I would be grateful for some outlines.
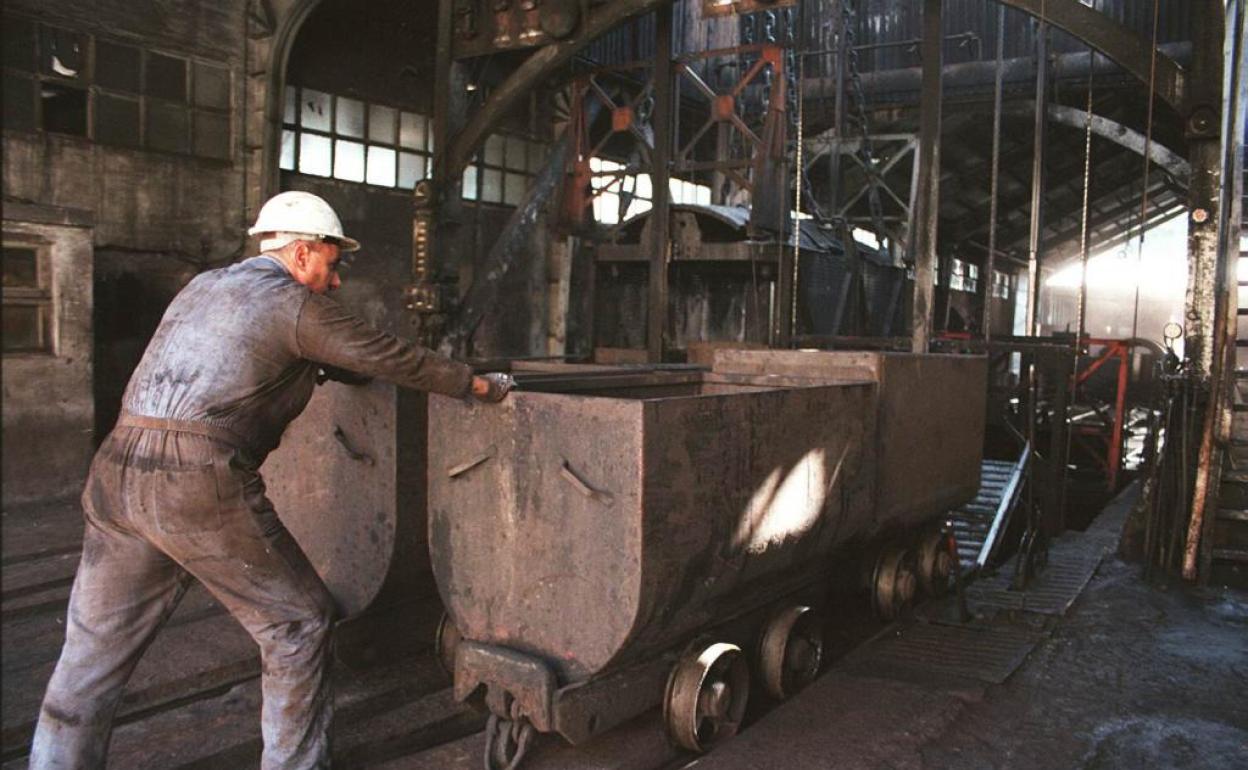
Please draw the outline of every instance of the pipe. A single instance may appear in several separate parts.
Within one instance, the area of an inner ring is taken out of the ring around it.
[[[862,73],[861,80],[864,91],[871,93],[873,107],[894,106],[898,103],[913,103],[922,86],[922,66]],[[947,65],[943,72],[943,86],[947,97],[955,98],[964,94],[977,94],[994,87],[997,67],[995,61],[978,61]],[[1056,55],[1052,61],[1058,82],[1085,81],[1090,71],[1097,77],[1124,76],[1128,73],[1109,59],[1083,51]],[[1002,80],[1008,90],[1023,91],[1034,79],[1034,57],[1021,57],[1002,61]],[[813,78],[805,83],[807,99],[831,98],[836,86],[833,78]],[[1191,58],[1192,45],[1189,41],[1159,45],[1159,53],[1171,61],[1184,62]]]

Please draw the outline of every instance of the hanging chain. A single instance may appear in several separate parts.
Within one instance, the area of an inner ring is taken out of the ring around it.
[[[842,24],[842,39],[839,43],[845,47],[849,74],[850,90],[849,94],[854,104],[850,118],[859,132],[860,142],[856,154],[866,171],[868,186],[868,202],[873,224],[878,240],[885,236],[882,206],[879,190],[880,176],[874,161],[874,150],[869,127],[866,101],[858,65],[858,53],[855,46],[856,36],[855,27],[856,15],[849,0],[841,0]]]

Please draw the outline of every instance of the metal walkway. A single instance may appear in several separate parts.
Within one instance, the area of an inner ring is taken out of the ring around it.
[[[1022,487],[1023,475],[1030,457],[1030,446],[1026,446],[1017,462],[984,459],[981,464],[981,484],[975,499],[950,513],[963,571],[968,573],[982,569],[995,552],[1007,528],[1010,515],[1017,504]]]

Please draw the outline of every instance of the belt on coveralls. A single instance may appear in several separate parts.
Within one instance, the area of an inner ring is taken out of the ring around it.
[[[200,421],[159,418],[123,412],[116,423],[116,427],[128,427],[196,434],[220,441],[238,449],[248,449],[248,444],[239,435],[226,428]]]

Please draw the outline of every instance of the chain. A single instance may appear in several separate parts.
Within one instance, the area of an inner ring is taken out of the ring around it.
[[[858,53],[855,47],[855,13],[849,0],[841,0],[842,24],[842,39],[839,43],[845,47],[850,81],[850,95],[854,104],[854,110],[850,117],[858,130],[861,140],[856,154],[864,167],[868,178],[868,202],[877,238],[885,235],[882,206],[879,190],[880,178],[874,162],[874,150],[869,128],[865,97],[858,65]]]

